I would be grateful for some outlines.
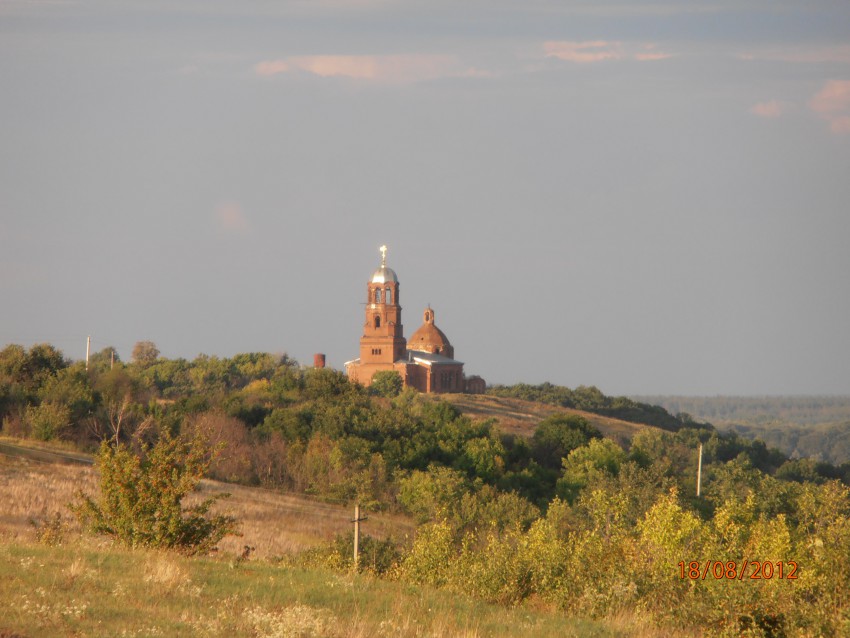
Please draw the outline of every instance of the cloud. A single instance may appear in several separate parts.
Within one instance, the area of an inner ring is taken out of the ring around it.
[[[835,45],[837,46],[819,47],[806,46],[790,47],[785,47],[781,49],[766,49],[740,54],[739,58],[744,60],[753,61],[758,60],[805,64],[839,63],[850,64],[850,45]]]
[[[769,118],[779,118],[784,112],[784,106],[778,100],[771,100],[766,102],[761,102],[754,105],[749,109],[750,113],[760,117]]]
[[[670,54],[658,52],[646,52],[644,53],[637,53],[633,56],[635,60],[642,61],[655,61],[667,59],[673,57],[673,54]]]
[[[256,74],[262,76],[272,76],[280,73],[284,73],[290,71],[290,66],[285,60],[271,60],[258,63],[254,68]]]
[[[256,75],[267,76],[296,71],[304,72],[321,77],[339,77],[376,82],[405,83],[449,77],[489,77],[487,72],[462,66],[454,56],[427,54],[412,54],[410,55],[333,55],[299,56],[260,62],[254,68]]]
[[[546,57],[552,57],[569,62],[580,63],[591,63],[609,60],[632,59],[639,61],[656,61],[673,57],[673,54],[656,50],[656,45],[651,43],[640,45],[626,45],[617,41],[606,41],[600,40],[579,42],[567,41],[547,41],[543,43],[543,49]]]
[[[249,230],[249,223],[240,204],[233,202],[226,202],[219,205],[215,212],[215,219],[217,227],[224,232],[233,233],[243,233]]]
[[[821,115],[829,115],[841,111],[850,110],[850,81],[840,80],[830,80],[824,86],[816,95],[812,97],[809,103],[810,108]]]
[[[833,119],[830,123],[831,130],[835,133],[840,134],[850,134],[850,116],[840,116]]]
[[[545,41],[543,47],[546,57],[553,57],[561,60],[579,63],[590,63],[621,58],[620,43],[616,42],[600,41],[573,42],[568,41]]]
[[[828,80],[822,89],[811,98],[808,104],[810,109],[828,122],[832,131],[838,134],[845,134],[850,133],[850,80]]]

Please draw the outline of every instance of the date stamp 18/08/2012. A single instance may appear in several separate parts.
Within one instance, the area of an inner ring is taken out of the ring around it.
[[[680,579],[704,580],[708,578],[734,580],[760,580],[771,579],[794,580],[798,579],[799,568],[796,561],[758,561],[745,559],[741,561],[722,561],[708,560],[703,562],[697,561],[686,562],[681,560],[678,564]]]

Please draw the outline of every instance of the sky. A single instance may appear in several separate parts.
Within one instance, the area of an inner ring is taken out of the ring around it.
[[[467,371],[494,383],[594,384],[607,394],[850,394],[850,4],[844,0],[660,0],[654,1],[552,0],[250,0],[124,1],[0,0],[0,344],[51,342],[72,359],[83,359],[88,334],[94,351],[113,345],[126,361],[136,340],[152,340],[167,358],[282,351],[308,365],[319,351],[335,369],[358,356],[367,281],[380,263],[380,245],[399,278],[405,335],[413,334],[428,303]]]

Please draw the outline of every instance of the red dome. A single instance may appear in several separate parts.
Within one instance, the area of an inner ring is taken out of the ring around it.
[[[417,329],[407,340],[407,346],[408,350],[419,351],[440,354],[449,358],[454,358],[453,346],[450,343],[448,338],[434,323],[434,311],[429,307],[424,312],[422,326]]]

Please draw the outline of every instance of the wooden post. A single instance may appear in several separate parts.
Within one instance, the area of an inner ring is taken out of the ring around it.
[[[702,461],[703,445],[704,444],[700,443],[698,455],[698,468],[697,477],[696,496],[699,497],[701,493],[701,475]]]
[[[361,517],[360,512],[360,508],[359,504],[355,504],[354,515],[354,519],[350,522],[354,522],[354,545],[353,550],[354,568],[356,572],[359,568],[359,548],[360,526],[360,522],[367,520],[368,517]]]
[[[357,572],[359,565],[359,543],[360,521],[360,511],[359,504],[356,503],[354,513],[354,567]]]

